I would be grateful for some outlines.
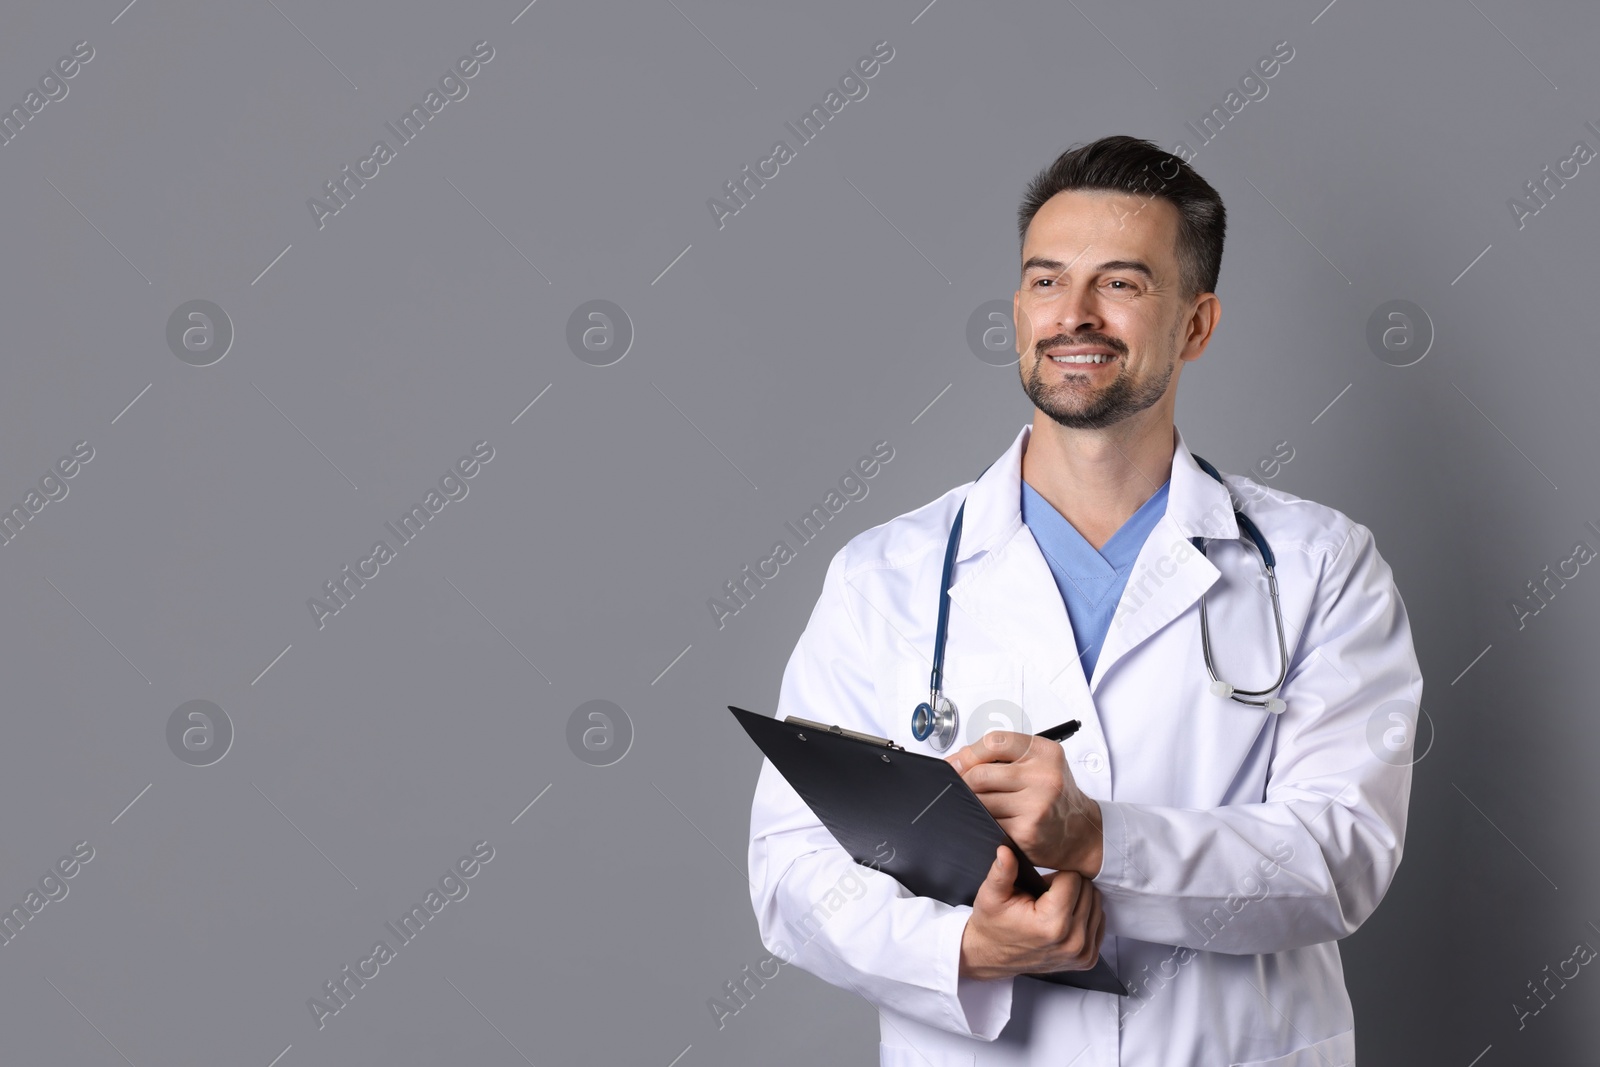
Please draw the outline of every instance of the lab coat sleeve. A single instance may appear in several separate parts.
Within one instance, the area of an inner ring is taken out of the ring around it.
[[[1100,800],[1104,836],[1102,868],[1092,882],[1101,890],[1108,934],[1235,955],[1275,952],[1343,938],[1356,930],[1379,905],[1401,860],[1411,780],[1412,746],[1420,707],[1422,682],[1403,602],[1367,528],[1355,523],[1341,551],[1325,553],[1321,576],[1281,694],[1288,704],[1278,721],[1263,802],[1199,809]]]
[[[960,944],[971,909],[913,895],[888,873],[855,862],[768,760],[763,760],[752,807],[748,858],[752,901],[762,942],[775,955],[839,987],[856,993],[877,1007],[965,1037],[994,1041],[1009,1019],[1013,978],[981,981],[959,976]],[[781,685],[776,718],[795,715],[883,736],[872,712],[877,703],[867,647],[855,618],[857,610],[870,610],[844,578],[844,549],[829,564],[818,603],[788,662]]]

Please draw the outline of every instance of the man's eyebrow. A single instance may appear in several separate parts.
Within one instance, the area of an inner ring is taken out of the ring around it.
[[[1112,260],[1100,263],[1095,269],[1101,271],[1127,270],[1137,272],[1154,282],[1153,272],[1144,262],[1135,260]],[[1023,273],[1036,269],[1058,272],[1065,270],[1067,265],[1057,260],[1037,255],[1029,258],[1023,265]]]

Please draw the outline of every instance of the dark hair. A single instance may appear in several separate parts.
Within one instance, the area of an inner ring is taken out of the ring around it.
[[[1030,181],[1018,211],[1019,242],[1025,241],[1027,228],[1043,204],[1060,191],[1082,189],[1130,191],[1172,202],[1180,214],[1176,251],[1185,298],[1216,291],[1224,243],[1227,216],[1219,193],[1186,163],[1147,140],[1117,135],[1070,147]]]

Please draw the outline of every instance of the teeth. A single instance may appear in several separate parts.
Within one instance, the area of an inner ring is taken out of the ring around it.
[[[1050,357],[1056,363],[1101,363],[1108,362],[1111,357],[1097,354],[1089,355],[1057,356]]]

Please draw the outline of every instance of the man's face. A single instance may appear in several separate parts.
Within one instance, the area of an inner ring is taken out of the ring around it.
[[[1179,211],[1168,201],[1119,192],[1077,190],[1058,193],[1045,203],[1030,223],[1023,247],[1023,277],[1013,302],[1023,388],[1036,407],[1056,422],[1069,428],[1096,429],[1113,425],[1170,398],[1178,362],[1199,357],[1210,330],[1191,340],[1187,330],[1195,304],[1182,298],[1176,250]],[[1083,357],[1106,358],[1104,363],[1074,361]]]

